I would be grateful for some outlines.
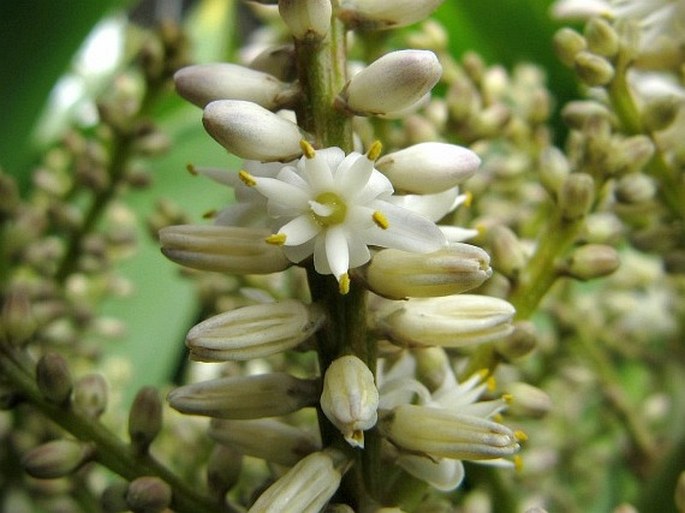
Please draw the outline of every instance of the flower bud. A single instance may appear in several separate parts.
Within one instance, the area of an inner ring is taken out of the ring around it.
[[[162,424],[162,406],[158,391],[153,387],[144,387],[137,393],[130,410],[129,415],[128,430],[132,445],[138,453],[142,453],[146,452],[152,442],[161,430]]]
[[[579,77],[585,85],[592,87],[606,85],[613,79],[614,73],[613,65],[602,57],[586,51],[581,51],[576,56],[574,62],[574,67]]]
[[[401,27],[415,23],[426,18],[441,4],[443,0],[424,0],[420,1],[412,0],[341,0],[338,15],[348,26],[353,27],[360,26],[366,29],[380,30]]]
[[[587,244],[576,249],[572,254],[563,270],[565,274],[582,281],[606,276],[612,273],[618,268],[620,263],[618,253],[613,247],[600,244]]]
[[[296,124],[252,102],[233,100],[218,100],[210,103],[204,108],[203,123],[207,131],[212,137],[229,151],[237,156],[247,160],[268,161],[280,161],[285,162],[296,158],[302,155],[300,141],[307,138]]]
[[[657,191],[657,188],[652,178],[640,173],[631,173],[621,177],[616,183],[615,194],[617,200],[624,204],[636,204],[645,203],[653,199]]]
[[[291,44],[274,47],[269,47],[259,54],[250,62],[249,67],[255,70],[264,72],[276,77],[283,81],[292,81],[296,79],[297,75],[295,60],[294,46]]]
[[[619,37],[616,31],[609,22],[604,19],[597,17],[589,20],[585,27],[585,36],[589,51],[593,53],[604,57],[611,58],[615,56],[619,50]]]
[[[71,374],[68,367],[67,361],[60,355],[56,353],[49,353],[40,358],[37,364],[36,371],[36,379],[37,385],[43,396],[52,402],[59,404],[64,404],[68,402],[71,395],[73,384]]]
[[[201,415],[229,419],[252,419],[285,415],[315,404],[320,393],[320,386],[317,380],[309,380],[299,379],[282,372],[242,377],[225,377],[175,388],[167,397],[171,406],[182,413]]]
[[[438,193],[452,188],[473,176],[480,164],[480,158],[472,151],[461,146],[438,142],[424,142],[383,156],[376,162],[375,167],[389,178],[396,190],[420,194]]]
[[[267,274],[284,270],[291,265],[280,247],[264,242],[272,231],[253,228],[210,225],[179,225],[162,228],[158,233],[162,247],[162,253],[171,260],[177,263],[194,269],[239,274]]]
[[[295,38],[299,40],[320,40],[328,33],[331,23],[332,9],[331,0],[279,0],[278,5],[281,17]]]
[[[26,341],[32,336],[36,329],[37,323],[34,317],[30,298],[27,290],[22,287],[11,287],[5,297],[0,316],[0,336],[13,344],[21,344]]]
[[[569,127],[578,130],[582,130],[590,118],[596,118],[611,119],[612,114],[605,106],[595,101],[571,101],[566,104],[562,110],[562,119]]]
[[[320,402],[322,410],[326,416],[340,431],[348,443],[354,447],[364,447],[364,431],[372,428],[376,424],[379,395],[372,372],[368,368],[360,359],[352,355],[345,355],[333,361],[324,374],[323,389]]]
[[[93,457],[94,447],[79,441],[62,439],[45,443],[27,452],[22,458],[21,463],[26,472],[33,477],[41,479],[52,479],[66,476],[74,472]]]
[[[386,301],[375,313],[375,327],[380,334],[401,345],[414,346],[422,346],[461,347],[491,341],[508,335],[513,329],[511,323],[515,311],[512,305],[502,299],[486,296],[464,294],[435,298],[413,298],[401,303]]]
[[[98,374],[91,374],[83,377],[77,381],[74,388],[73,401],[73,405],[75,409],[88,417],[95,419],[101,416],[104,412],[106,408],[108,395],[107,383],[102,375]]]
[[[535,326],[528,321],[517,321],[514,325],[513,331],[503,339],[496,342],[495,346],[498,354],[506,360],[511,361],[525,356],[531,353],[536,348],[538,343],[537,332]]]
[[[126,501],[126,494],[128,489],[129,483],[125,482],[118,482],[110,485],[102,492],[100,499],[100,505],[104,513],[121,513],[129,510],[128,504]]]
[[[576,55],[580,52],[586,49],[587,45],[584,37],[573,29],[565,27],[555,32],[553,40],[555,52],[563,64],[570,67],[574,65]]]
[[[539,157],[539,174],[540,182],[553,197],[556,197],[562,184],[570,172],[570,165],[564,153],[556,147],[551,146],[543,149]]]
[[[295,300],[286,300],[281,302],[255,305],[240,308],[214,316],[193,327],[186,336],[186,344],[191,352],[191,357],[196,360],[206,361],[247,360],[264,357],[293,348],[309,338],[324,322],[324,314],[317,305],[307,305]]]
[[[685,471],[681,471],[677,479],[674,497],[675,502],[677,509],[679,513],[685,512]]]
[[[516,436],[512,430],[501,424],[482,418],[458,413],[454,411],[435,407],[404,404],[394,409],[380,420],[379,425],[382,433],[395,445],[406,450],[427,455],[455,459],[469,459],[473,460],[494,459],[515,454],[520,449]]]
[[[365,280],[372,291],[389,299],[402,299],[408,297],[434,297],[460,293],[474,288],[480,285],[492,275],[489,256],[482,248],[462,243],[454,243],[444,248],[430,254],[417,254],[394,249],[384,249],[375,254],[370,263],[363,271]]]
[[[508,384],[508,392],[512,398],[508,404],[507,411],[509,414],[522,416],[528,418],[539,418],[543,417],[553,409],[552,401],[549,395],[542,390],[529,384],[521,382],[516,382]]]
[[[493,261],[494,268],[508,278],[515,278],[524,267],[528,260],[524,247],[514,232],[506,226],[502,225],[496,225],[490,230],[489,237],[492,249]]]
[[[243,456],[240,451],[234,448],[221,445],[216,445],[212,450],[207,465],[207,479],[208,487],[215,497],[219,497],[223,501],[226,493],[237,484],[241,473]]]
[[[461,483],[465,475],[464,467],[461,461],[457,460],[442,458],[428,457],[412,454],[401,454],[397,460],[396,464],[413,476],[429,484],[434,488],[443,492],[448,492],[457,488]]]
[[[355,115],[384,115],[401,110],[417,102],[432,89],[441,76],[442,68],[434,53],[426,50],[400,50],[386,54],[352,77],[336,100],[340,107]]]
[[[220,443],[233,448],[246,455],[262,459],[268,462],[288,466],[292,466],[305,456],[320,449],[321,444],[316,438],[306,431],[278,420],[268,418],[266,419],[239,420],[213,419],[210,426],[209,434],[211,438]]]
[[[594,180],[590,175],[583,173],[571,173],[564,182],[559,192],[558,203],[563,218],[568,221],[574,221],[584,216],[589,212],[594,200]]]
[[[681,108],[682,101],[673,96],[668,96],[664,97],[659,97],[649,101],[642,112],[643,124],[651,131],[658,131],[667,129],[675,120]]]
[[[619,174],[625,174],[640,171],[649,161],[652,157],[655,151],[655,147],[653,142],[648,136],[642,135],[634,135],[623,140],[616,146],[611,155],[610,164],[614,173]]]
[[[347,469],[349,462],[343,454],[338,451],[326,450],[311,454],[301,460],[265,491],[248,511],[248,513],[295,512],[319,512],[330,499],[339,487],[343,472]]]
[[[172,491],[170,486],[160,478],[147,476],[138,478],[131,482],[127,490],[126,497],[127,504],[133,513],[160,513],[166,510],[170,506],[172,498]]]
[[[450,371],[451,366],[448,355],[444,349],[440,347],[427,347],[425,348],[418,348],[412,351],[414,357],[416,362],[416,376],[419,381],[427,386],[429,390],[434,391],[438,389],[442,384]]]
[[[174,74],[174,80],[178,93],[185,99],[202,108],[211,102],[218,100],[242,100],[252,102],[270,110],[283,107],[291,103],[299,91],[287,84],[266,73],[231,63],[212,63],[188,66],[181,69]]]

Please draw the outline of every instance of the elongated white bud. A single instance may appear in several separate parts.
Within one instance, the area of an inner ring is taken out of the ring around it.
[[[501,299],[487,296],[463,294],[436,298],[413,298],[401,303],[387,301],[374,313],[376,330],[398,344],[410,346],[422,346],[433,345],[445,347],[459,347],[491,341],[508,335],[513,329],[511,322],[515,311],[511,304]]]
[[[292,160],[302,155],[300,141],[307,138],[296,124],[252,102],[235,100],[220,100],[209,103],[204,109],[203,120],[204,127],[211,136],[229,151],[237,156],[247,160],[268,161],[287,161]]]
[[[428,194],[441,192],[460,184],[475,174],[481,162],[480,158],[472,151],[461,146],[438,142],[425,142],[382,156],[376,163],[375,167],[389,178],[396,190],[420,194]]]
[[[426,18],[444,1],[442,0],[342,0],[340,7],[339,16],[346,24],[353,27],[358,26],[370,29],[382,30],[410,25]]]
[[[316,513],[320,512],[339,487],[342,475],[350,463],[341,452],[333,450],[326,450],[311,454],[301,460],[263,493],[249,510],[248,513]]]
[[[225,377],[175,388],[168,396],[168,401],[172,407],[183,413],[230,419],[251,419],[284,415],[295,412],[304,407],[316,404],[320,388],[318,381],[299,379],[285,373],[274,373],[242,377]]]
[[[247,360],[264,357],[293,348],[310,337],[323,324],[324,316],[322,310],[315,305],[307,305],[295,300],[287,300],[282,302],[247,306],[217,315],[202,322],[192,328],[186,338],[186,344],[190,350],[192,359],[203,361]]]
[[[336,101],[338,107],[358,115],[386,115],[407,108],[418,101],[434,87],[442,73],[442,68],[434,52],[423,50],[401,50],[388,53],[375,61],[354,76],[346,85]]]
[[[175,73],[174,78],[176,89],[181,96],[192,103],[203,108],[209,103],[216,100],[243,100],[253,102],[263,107],[271,110],[284,107],[290,104],[299,91],[295,88],[266,73],[231,63],[211,63],[188,66],[181,69]]]
[[[332,6],[330,0],[279,0],[278,4],[281,17],[295,38],[301,40],[317,40],[321,39],[328,33],[331,24]]]
[[[209,434],[215,441],[234,448],[243,454],[286,466],[292,466],[305,456],[320,449],[321,443],[308,432],[275,419],[236,420],[214,419],[211,424]]]
[[[171,260],[179,264],[195,269],[240,274],[266,274],[282,271],[292,264],[285,256],[281,248],[265,242],[271,231],[254,228],[207,225],[177,225],[163,228],[159,231],[162,253]]]
[[[321,396],[321,407],[325,415],[340,431],[348,443],[354,447],[364,447],[364,431],[373,427],[377,420],[377,412],[379,397],[372,372],[368,368],[357,356],[347,355],[336,359],[329,367],[324,374],[323,392]]]
[[[492,273],[489,255],[482,249],[472,245],[461,243],[455,243],[434,253],[418,254],[392,249],[382,250],[375,254],[369,265],[363,270],[366,283],[373,292],[390,299],[403,299],[409,297],[435,297],[461,293],[481,285]]]
[[[467,459],[471,460],[494,459],[512,455],[518,451],[519,446],[516,434],[506,426],[480,417],[465,415],[453,411],[435,407],[404,404],[394,409],[380,421],[379,425],[383,434],[397,446],[411,451],[433,456],[455,459]]]

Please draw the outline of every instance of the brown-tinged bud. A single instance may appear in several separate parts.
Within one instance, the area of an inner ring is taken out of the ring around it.
[[[520,271],[526,264],[528,260],[524,246],[513,231],[509,227],[502,225],[496,225],[491,229],[488,237],[490,241],[494,268],[501,273],[509,278],[513,278],[517,277]]]
[[[513,331],[506,337],[502,340],[496,342],[495,346],[498,354],[508,361],[511,361],[529,355],[537,346],[538,340],[536,328],[530,321],[517,321],[514,325]]]
[[[38,388],[44,397],[52,402],[59,404],[64,404],[69,401],[73,387],[73,383],[67,362],[62,356],[56,353],[49,353],[40,358],[37,364],[36,371],[36,380]]]
[[[575,61],[576,55],[580,52],[586,49],[587,45],[585,38],[573,29],[565,27],[556,32],[553,39],[554,47],[555,51],[561,62],[567,66],[572,67]]]
[[[582,130],[590,118],[601,118],[609,120],[612,115],[607,107],[595,101],[571,101],[565,105],[562,111],[562,119],[569,127],[578,130]]]
[[[644,108],[642,114],[643,122],[649,131],[658,131],[667,129],[675,120],[682,105],[682,101],[672,96],[659,97],[649,101]]]
[[[162,406],[160,397],[158,391],[153,387],[144,387],[137,393],[130,410],[129,415],[128,430],[132,445],[138,453],[142,453],[146,452],[149,446],[160,431],[162,426]]]
[[[570,221],[574,221],[579,219],[586,215],[590,210],[594,201],[595,191],[594,179],[590,175],[583,173],[572,173],[565,180],[559,192],[558,203],[563,219]]]
[[[310,41],[317,41],[323,39],[330,29],[332,10],[331,0],[279,0],[278,5],[281,17],[290,30],[295,39]]]
[[[594,17],[589,20],[585,27],[585,38],[587,42],[588,50],[593,53],[604,57],[611,58],[615,56],[619,50],[619,37],[616,31],[609,22],[602,18]]]
[[[210,454],[207,466],[207,481],[209,490],[217,497],[223,499],[226,493],[237,483],[241,473],[243,456],[240,451],[230,446],[216,445]]]
[[[621,141],[615,148],[612,153],[609,164],[615,174],[625,174],[640,171],[649,161],[652,157],[655,151],[655,147],[653,141],[647,136],[642,134],[629,137]]]
[[[125,511],[129,511],[129,507],[126,500],[126,496],[129,485],[127,482],[118,482],[110,485],[102,492],[100,499],[100,504],[104,513],[121,513]]]
[[[602,57],[586,51],[581,51],[575,56],[574,67],[576,72],[585,85],[592,87],[606,85],[613,79],[614,73],[614,69],[610,62]]]
[[[15,287],[11,287],[5,298],[0,316],[0,337],[2,337],[10,343],[19,345],[27,341],[33,334],[37,326],[32,307],[28,291],[24,287],[19,286]]]
[[[107,405],[108,393],[107,383],[102,375],[98,374],[90,374],[79,379],[74,386],[73,403],[74,409],[87,416],[94,419],[100,417],[105,410]]]
[[[627,204],[636,204],[648,202],[655,197],[657,190],[656,184],[653,179],[641,173],[631,173],[621,177],[616,183],[615,194],[617,200],[622,203]]]
[[[613,247],[600,244],[587,244],[575,250],[570,257],[562,272],[567,275],[583,281],[610,275],[619,267],[620,263],[618,252]]]
[[[21,464],[28,474],[39,479],[52,479],[66,476],[74,472],[91,459],[94,454],[93,446],[79,441],[62,439],[45,443],[29,451],[22,456]]]
[[[126,493],[126,500],[129,507],[133,513],[160,513],[166,510],[170,506],[172,498],[172,491],[170,486],[160,478],[147,476],[138,478],[131,482]]]

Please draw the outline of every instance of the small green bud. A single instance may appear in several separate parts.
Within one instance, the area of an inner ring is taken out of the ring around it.
[[[583,281],[606,276],[612,273],[618,268],[620,263],[618,253],[613,247],[600,244],[587,244],[575,250],[572,254],[562,272],[567,275]]]
[[[162,426],[162,409],[161,400],[158,391],[153,387],[144,387],[139,391],[134,399],[129,415],[128,430],[132,445],[138,453],[143,453],[147,451],[149,446],[160,431]]]
[[[657,188],[653,180],[649,177],[640,173],[631,173],[621,177],[617,182],[615,190],[616,199],[620,202],[626,204],[636,204],[648,202],[654,198]]]
[[[564,153],[556,147],[551,146],[545,148],[540,155],[538,164],[540,181],[545,188],[553,197],[557,196],[562,184],[570,172],[570,165]]]
[[[129,507],[126,499],[126,495],[129,485],[127,482],[120,482],[109,485],[103,492],[100,498],[100,504],[104,513],[121,513],[125,511],[129,511]]]
[[[576,72],[585,85],[592,87],[606,85],[613,79],[614,73],[613,66],[607,60],[602,57],[586,51],[581,51],[575,56],[574,67]]]
[[[675,503],[679,513],[685,512],[685,471],[682,471],[679,475],[676,484],[675,494],[674,497]]]
[[[584,216],[589,212],[594,201],[595,187],[593,178],[589,175],[584,173],[571,173],[564,182],[559,192],[558,204],[563,218],[568,221],[574,221]]]
[[[556,32],[553,39],[554,49],[561,62],[567,66],[572,67],[575,61],[576,55],[580,52],[586,49],[587,45],[585,38],[575,30],[565,27]]]
[[[537,347],[538,343],[537,332],[534,325],[527,321],[519,321],[514,324],[513,332],[502,340],[496,342],[495,346],[498,354],[508,361],[516,360],[528,355]]]
[[[73,386],[71,375],[67,362],[62,356],[56,353],[48,353],[38,361],[36,369],[36,379],[37,385],[43,396],[52,402],[59,404],[64,404],[68,402],[70,398]]]
[[[607,107],[595,101],[571,101],[566,104],[562,110],[562,118],[565,124],[573,129],[582,130],[590,118],[600,117],[609,120],[612,115]]]
[[[508,384],[507,391],[511,396],[511,400],[508,405],[507,412],[513,415],[517,415],[528,418],[539,418],[543,417],[552,410],[553,405],[550,396],[542,390],[529,384],[522,382],[516,382]]]
[[[222,499],[229,490],[237,483],[241,473],[243,456],[239,450],[229,446],[217,445],[212,449],[207,466],[207,479],[208,487],[215,496]]]
[[[18,345],[24,343],[32,336],[35,331],[37,324],[33,314],[33,310],[28,292],[24,287],[18,286],[16,287],[11,287],[5,298],[0,315],[0,336],[9,342]]]
[[[131,482],[126,493],[126,500],[129,507],[133,513],[160,513],[170,506],[172,498],[172,491],[170,486],[159,478],[155,477],[140,477]]]
[[[107,383],[102,375],[98,374],[90,374],[78,380],[75,385],[74,389],[73,402],[74,408],[91,418],[98,418],[106,409],[108,396]]]
[[[585,36],[589,51],[593,53],[604,57],[611,58],[615,56],[619,50],[619,36],[610,23],[604,19],[599,17],[592,17],[585,26]]]
[[[450,368],[450,361],[445,350],[440,347],[429,347],[425,348],[418,348],[412,351],[416,361],[416,373],[417,379],[428,387],[432,391],[438,389],[443,383]]]
[[[496,270],[509,278],[515,278],[528,261],[525,249],[515,233],[509,228],[503,225],[496,225],[490,230],[489,235],[493,260],[493,265]]]
[[[612,153],[609,163],[612,172],[616,174],[625,174],[640,171],[649,161],[652,157],[655,151],[655,147],[653,142],[648,136],[642,135],[636,135],[624,139],[617,145]]]
[[[45,443],[27,452],[22,458],[21,463],[26,472],[33,477],[41,479],[52,479],[66,476],[74,472],[93,457],[94,447],[79,441],[62,439]]]
[[[646,104],[642,113],[643,122],[649,131],[659,131],[667,129],[675,121],[683,102],[672,96],[666,96],[657,98],[650,101]]]

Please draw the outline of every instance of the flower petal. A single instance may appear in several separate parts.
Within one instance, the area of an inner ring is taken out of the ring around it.
[[[317,236],[321,230],[321,227],[306,213],[295,218],[280,228],[279,233],[286,234],[285,246],[298,246]]]
[[[390,224],[387,229],[374,227],[366,231],[367,244],[390,248],[394,248],[417,253],[428,253],[436,251],[445,246],[447,242],[442,232],[434,223],[423,217],[408,210],[383,201],[376,201],[377,210],[381,211]]]
[[[460,205],[465,200],[459,194],[458,186],[436,194],[394,196],[388,200],[397,205],[413,211],[433,221],[437,222]]]
[[[309,198],[306,192],[301,188],[277,179],[260,177],[255,177],[256,181],[256,187],[259,192],[268,198],[270,204],[273,202],[294,208],[302,211],[308,208],[308,202]]]
[[[303,158],[301,162],[301,169],[304,177],[310,186],[313,193],[317,194],[331,190],[334,186],[333,175],[326,159],[318,155],[318,151],[313,158]]]
[[[342,196],[352,201],[361,191],[366,189],[367,184],[374,170],[373,163],[364,155],[359,155],[352,161],[350,166],[343,172],[338,171],[335,176],[336,185]],[[345,161],[349,160],[352,155],[349,155]]]
[[[325,232],[325,245],[326,257],[332,273],[337,279],[349,270],[349,249],[347,240],[344,229],[340,226],[334,226],[328,228]]]

